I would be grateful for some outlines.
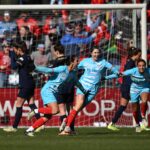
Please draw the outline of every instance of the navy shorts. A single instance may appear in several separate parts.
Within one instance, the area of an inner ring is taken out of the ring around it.
[[[62,103],[69,104],[73,103],[74,97],[74,92],[72,92],[70,93],[56,95],[58,96],[57,99],[57,103],[60,104]]]
[[[34,97],[34,89],[36,88],[32,87],[34,88],[20,88],[19,90],[18,97],[25,98],[23,99],[29,100],[33,95]]]
[[[124,98],[129,101],[130,99],[130,86],[126,85],[121,85],[120,91],[121,93],[121,97]]]

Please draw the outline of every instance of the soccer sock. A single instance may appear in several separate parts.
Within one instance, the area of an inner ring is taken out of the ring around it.
[[[66,115],[62,115],[61,117],[60,115],[60,118],[61,124],[66,117],[67,119],[67,116]]]
[[[70,126],[70,128],[73,132],[74,131],[75,131],[74,125],[75,123],[75,117]]]
[[[70,113],[68,117],[67,118],[67,126],[69,126],[70,128],[70,126],[74,120],[77,114],[77,111],[73,109]]]
[[[46,122],[44,118],[42,117],[37,120],[36,119],[35,123],[31,126],[35,129],[41,126]]]
[[[30,109],[33,110],[37,109],[37,108],[35,104],[29,104]],[[40,114],[38,113],[35,114],[36,119],[39,119],[40,118]]]
[[[13,124],[13,128],[17,128],[19,123],[22,116],[22,107],[17,107],[16,110],[15,116],[15,120]]]
[[[136,112],[133,112],[133,116],[137,125],[139,124],[138,115],[138,111],[134,111]]]
[[[141,110],[142,118],[144,118],[146,114],[147,108],[147,102],[142,102],[141,105]]]
[[[140,105],[138,105],[138,118],[139,122],[142,122],[142,118],[141,114]]]
[[[46,114],[52,114],[52,110],[51,107],[42,107],[44,108],[39,108],[38,111],[39,113]]]
[[[123,106],[121,105],[115,114],[114,118],[112,119],[112,123],[114,123],[115,124],[118,120],[122,114],[123,112],[126,108],[126,106]]]

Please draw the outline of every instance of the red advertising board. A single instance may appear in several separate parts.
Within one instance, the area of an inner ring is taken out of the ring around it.
[[[76,125],[79,126],[93,126],[93,124],[98,123],[107,122],[111,121],[112,118],[115,112],[119,105],[119,100],[120,96],[119,92],[119,88],[101,88],[99,92],[92,102],[91,104],[90,104],[79,113],[77,118],[76,121]],[[0,115],[1,119],[0,126],[4,126],[13,124],[16,109],[15,106],[15,100],[17,96],[18,90],[14,88],[9,88],[5,89],[1,88],[0,91]],[[125,126],[132,126],[133,122],[131,111],[131,106],[130,103],[127,109],[119,120],[118,125]],[[19,125],[22,126],[27,126],[31,125],[34,121],[34,119],[31,121],[27,121],[26,116],[27,118],[27,113],[31,110],[28,106],[27,102],[26,102],[23,107],[23,113],[21,121]],[[40,89],[36,89],[35,93],[35,100],[36,104],[39,108],[43,106],[42,101],[40,95]],[[59,114],[57,115],[52,117],[52,118],[47,124],[47,126],[58,126],[60,125],[59,118]],[[3,116],[7,116],[11,119],[10,120],[9,122],[3,120]],[[150,109],[150,103],[148,103],[149,107]]]

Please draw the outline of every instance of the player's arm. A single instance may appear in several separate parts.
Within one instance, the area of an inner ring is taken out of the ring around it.
[[[119,72],[117,68],[110,63],[106,61],[105,63],[105,67],[110,70],[115,74],[119,74]]]
[[[36,69],[34,70],[44,73],[59,73],[63,71],[65,69],[64,66],[60,66],[55,68],[50,68],[42,66],[36,66]]]
[[[134,69],[130,69],[125,71],[121,73],[115,73],[104,77],[105,79],[105,80],[117,78],[124,76],[129,76],[133,74],[134,74],[134,72],[138,69],[136,68],[132,68]]]

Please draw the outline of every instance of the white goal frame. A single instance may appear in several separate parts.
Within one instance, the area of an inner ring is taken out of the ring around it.
[[[49,10],[56,9],[54,10],[62,9],[73,10],[77,10],[82,9],[80,10],[91,9],[96,9],[107,10],[112,10],[127,9],[125,10],[140,9],[141,11],[141,42],[142,58],[147,61],[147,27],[146,10],[146,5],[145,3],[143,4],[86,4],[78,5],[80,4],[74,5],[0,5],[0,10]]]

